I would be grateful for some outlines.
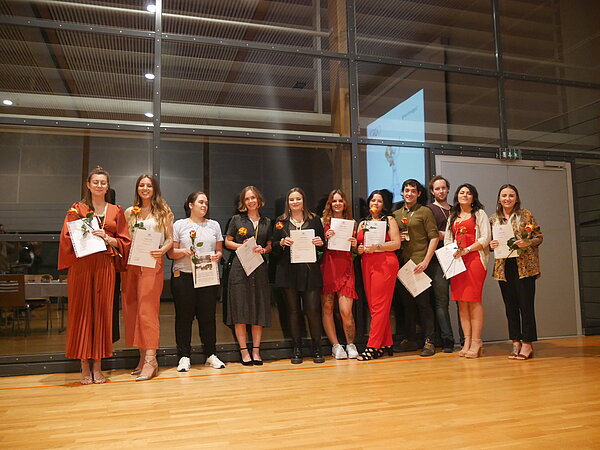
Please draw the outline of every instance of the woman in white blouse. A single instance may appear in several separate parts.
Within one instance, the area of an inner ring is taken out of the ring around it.
[[[211,254],[209,263],[216,264],[222,256],[223,236],[218,222],[207,218],[208,206],[207,196],[201,192],[193,192],[187,197],[186,205],[190,212],[189,218],[177,220],[173,227],[173,246],[168,255],[174,260],[173,266],[172,285],[176,315],[175,321],[176,343],[179,361],[177,370],[181,372],[189,372],[191,361],[191,332],[194,318],[198,319],[199,331],[206,359],[206,364],[217,370],[226,367],[216,354],[216,307],[219,284],[194,288],[192,270],[200,270],[206,267],[206,263],[200,263],[198,258],[203,254]]]

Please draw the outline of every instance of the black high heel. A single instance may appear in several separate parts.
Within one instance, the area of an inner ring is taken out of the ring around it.
[[[259,366],[263,365],[263,363],[262,359],[254,359],[254,357],[251,353],[251,356],[253,364]],[[260,349],[260,346],[253,346],[252,349],[256,349],[254,348]]]
[[[381,347],[378,351],[379,357],[383,357],[386,353],[389,356],[393,356],[394,352],[393,351],[393,346],[383,346],[385,347]]]
[[[358,361],[366,361],[376,359],[380,357],[380,350],[372,347],[366,347],[364,351],[359,354],[357,358]]]
[[[250,354],[250,361],[245,361],[243,360],[242,351],[244,350],[248,351],[248,348],[246,347],[242,348],[240,348],[241,364],[244,366],[250,366],[255,365]],[[249,351],[248,353],[250,353]]]

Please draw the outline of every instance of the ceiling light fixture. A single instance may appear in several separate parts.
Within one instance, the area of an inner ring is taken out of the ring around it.
[[[11,106],[15,103],[13,101],[8,99],[4,99],[3,101],[2,99],[2,104],[6,106]]]
[[[148,118],[153,118],[154,116],[154,114],[150,112],[146,112],[144,115]]]
[[[155,79],[155,75],[152,73],[147,73],[144,75],[146,79],[150,80],[154,80]]]
[[[154,4],[148,4],[146,7],[147,11],[153,13],[157,12],[156,11],[156,5]]]

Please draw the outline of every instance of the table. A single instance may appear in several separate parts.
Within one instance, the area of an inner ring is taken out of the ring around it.
[[[59,332],[64,331],[64,304],[63,299],[68,297],[68,285],[67,281],[51,280],[48,282],[31,282],[25,283],[25,297],[33,299],[38,298],[56,297],[58,300],[57,306],[61,313],[60,325]]]

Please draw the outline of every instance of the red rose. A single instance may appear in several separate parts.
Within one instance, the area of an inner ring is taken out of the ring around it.
[[[280,221],[276,223],[276,229],[280,230],[284,228],[284,224]]]
[[[408,218],[406,217],[402,217],[401,222],[401,223],[406,224],[409,222]]]
[[[195,238],[196,236],[196,232],[195,230],[191,230],[189,234],[191,238]]]
[[[531,224],[529,224],[525,226],[526,231],[531,232],[534,230],[534,226]]]
[[[247,234],[248,230],[248,229],[244,227],[240,227],[242,228],[239,228],[238,233],[239,234],[242,236],[245,236]]]
[[[136,215],[140,214],[141,212],[141,208],[138,206],[134,206],[132,209],[132,213]]]

